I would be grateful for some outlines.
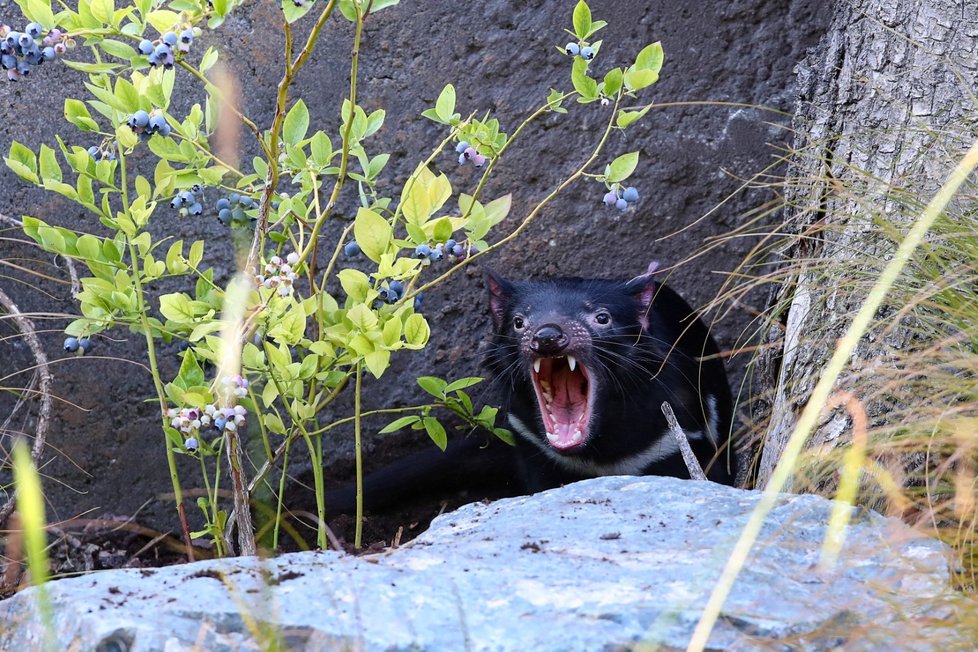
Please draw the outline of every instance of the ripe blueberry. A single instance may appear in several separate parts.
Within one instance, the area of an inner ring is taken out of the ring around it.
[[[573,56],[580,54],[581,50],[579,44],[573,42],[569,42],[565,47],[565,51],[569,54]]]
[[[79,343],[78,338],[72,336],[68,336],[64,341],[64,350],[71,353],[76,352],[79,348]]]
[[[349,241],[344,247],[344,254],[349,257],[353,257],[358,256],[361,252],[359,245],[354,241]]]
[[[603,202],[608,206],[613,206],[618,201],[618,197],[615,191],[610,191],[603,196]]]
[[[623,191],[622,197],[625,201],[630,203],[639,200],[639,193],[635,187],[628,187]]]
[[[581,57],[586,60],[589,61],[594,58],[594,50],[591,46],[588,46],[581,48],[580,53]]]
[[[628,203],[625,199],[621,198],[615,202],[615,207],[622,211],[627,210]]]

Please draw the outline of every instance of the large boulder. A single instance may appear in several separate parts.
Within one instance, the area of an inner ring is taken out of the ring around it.
[[[53,605],[55,628],[48,630],[36,611],[37,590],[28,590],[0,605],[0,649],[39,649],[48,633],[56,650],[264,650],[276,636],[289,650],[571,650],[632,649],[646,642],[684,649],[723,565],[760,495],[711,483],[652,477],[605,477],[530,496],[467,506],[436,519],[429,531],[403,548],[359,558],[335,552],[298,553],[267,560],[244,558],[202,562],[163,569],[109,571],[50,583],[47,588]],[[715,650],[789,649],[794,650],[965,649],[967,638],[939,628],[949,583],[944,546],[919,536],[901,522],[856,509],[837,566],[829,573],[815,569],[832,503],[816,496],[784,495],[769,516],[757,544],[725,604],[708,646]]]

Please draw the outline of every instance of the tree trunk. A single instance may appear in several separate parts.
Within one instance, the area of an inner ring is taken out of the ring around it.
[[[766,484],[835,344],[908,225],[937,189],[975,137],[964,128],[974,122],[978,84],[978,3],[967,0],[836,0],[829,32],[799,67],[801,95],[795,121],[796,136],[785,193],[785,222],[793,231],[784,276],[771,305],[779,323],[769,329],[760,367],[768,369],[774,388],[766,401],[770,419],[757,468],[757,484]],[[862,341],[837,389],[854,392],[864,403],[872,425],[884,425],[894,412],[873,381],[917,336],[909,318],[884,321]],[[825,415],[807,445],[808,451],[826,451],[851,441],[849,414],[838,410]],[[905,307],[894,298],[886,309],[891,315]]]

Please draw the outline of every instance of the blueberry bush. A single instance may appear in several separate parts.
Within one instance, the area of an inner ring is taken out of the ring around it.
[[[197,46],[204,30],[216,30],[243,0],[79,0],[76,10],[49,0],[16,0],[24,16],[0,27],[2,63],[10,80],[23,83],[36,67],[57,62],[86,76],[86,97],[64,99],[65,131],[37,151],[12,141],[4,161],[20,178],[76,202],[97,220],[70,229],[25,215],[22,229],[43,249],[77,261],[88,271],[76,296],[80,315],[66,327],[65,351],[84,355],[108,329],[124,327],[144,337],[177,508],[188,551],[192,537],[210,536],[220,554],[255,552],[249,495],[259,484],[284,490],[289,446],[302,441],[312,460],[319,522],[317,545],[326,547],[322,439],[337,426],[353,427],[360,480],[361,395],[366,377],[381,378],[397,351],[424,348],[430,335],[421,296],[465,265],[514,239],[558,193],[583,177],[602,186],[603,202],[623,210],[639,199],[636,188],[622,186],[638,165],[638,152],[624,154],[601,166],[608,135],[641,119],[652,105],[640,103],[639,93],[656,82],[664,58],[658,42],[643,48],[629,65],[597,74],[603,43],[593,37],[605,26],[582,0],[573,8],[569,43],[557,49],[569,59],[569,90],[554,90],[508,134],[497,116],[457,113],[455,87],[449,83],[424,115],[441,133],[395,196],[384,196],[378,185],[390,157],[378,143],[386,112],[366,112],[357,102],[357,69],[364,23],[399,0],[281,0],[285,72],[274,88],[275,110],[268,124],[260,125],[239,111],[220,71],[221,52]],[[483,188],[514,142],[541,116],[568,113],[571,102],[606,107],[607,120],[580,166],[502,236],[495,232],[510,210],[511,196],[484,198]],[[325,23],[336,14],[349,21],[355,43],[348,61],[351,86],[334,125],[313,126],[305,100],[289,94],[295,77],[316,46]],[[375,410],[398,417],[381,432],[409,427],[424,431],[442,448],[448,439],[438,414],[451,413],[466,427],[480,426],[506,438],[492,406],[477,408],[465,390],[480,380],[421,377],[417,382],[431,398],[420,406]],[[229,282],[219,282],[204,239],[186,241],[151,230],[154,217],[175,213],[186,220],[217,218],[239,250],[240,272]],[[208,496],[198,499],[207,526],[200,532],[190,533],[176,460],[181,454],[198,458]],[[250,133],[262,155],[241,166],[222,147],[222,126],[230,123]],[[360,207],[335,240],[323,235],[341,197],[352,197]],[[158,344],[180,341],[182,362],[175,378],[160,377]],[[200,100],[180,115],[170,105],[178,74],[195,84]],[[459,191],[449,178],[454,160],[481,170],[474,187]],[[261,440],[265,460],[255,468],[245,468],[241,439],[246,433]],[[138,148],[148,148],[156,164],[150,173],[129,160]],[[344,392],[354,392],[354,414],[336,414],[333,402]],[[220,486],[229,481],[233,504],[218,499]],[[271,544],[277,545],[282,513],[280,499]],[[192,292],[166,292],[178,280]]]

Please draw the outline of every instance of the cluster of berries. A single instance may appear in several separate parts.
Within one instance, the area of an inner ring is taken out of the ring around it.
[[[480,153],[466,141],[460,141],[454,150],[459,154],[458,162],[461,165],[468,161],[472,161],[476,168],[482,168],[488,159]]]
[[[574,56],[581,56],[585,61],[589,61],[593,59],[596,54],[592,46],[582,46],[578,43],[574,42],[570,42],[564,48],[567,54]]]
[[[79,338],[72,336],[68,336],[64,341],[63,347],[66,352],[73,353],[77,353],[80,355],[84,355],[91,350],[92,344],[90,338],[86,337]]]
[[[433,248],[427,244],[418,245],[415,250],[415,257],[429,262],[429,264],[440,260],[445,256],[451,262],[456,262],[465,258],[471,253],[476,251],[475,247],[471,246],[467,247],[462,243],[458,243],[453,239],[449,239],[444,243],[436,243]]]
[[[217,408],[214,404],[209,404],[202,410],[195,408],[168,409],[167,417],[171,419],[170,425],[185,435],[184,446],[190,452],[196,451],[200,447],[196,435],[200,434],[201,428],[212,427],[219,435],[226,431],[234,432],[246,423],[247,410],[243,406],[237,405],[233,407]]]
[[[87,153],[96,161],[100,161],[107,160],[112,161],[117,159],[115,153],[110,146],[101,147],[97,145],[93,145],[87,149]]]
[[[261,286],[271,289],[275,289],[280,296],[285,297],[293,292],[293,284],[297,276],[292,268],[299,262],[299,253],[293,252],[288,254],[285,260],[276,255],[271,258],[264,268],[265,275],[256,275],[256,282]]]
[[[232,193],[226,197],[222,197],[215,203],[215,207],[219,221],[225,225],[229,225],[233,223],[236,225],[249,224],[253,223],[257,218],[257,214],[253,212],[249,213],[245,212],[255,207],[255,201],[249,196],[236,193]]]
[[[622,211],[626,210],[629,204],[639,200],[639,193],[635,187],[626,187],[619,196],[620,187],[616,185],[613,189],[606,193],[603,198],[603,202],[608,206],[614,206]]]
[[[203,206],[201,202],[202,198],[203,188],[200,184],[195,184],[188,190],[182,190],[171,200],[170,204],[171,208],[178,209],[179,214],[182,218],[188,215],[195,216],[200,216],[203,212]]]
[[[47,61],[52,61],[65,52],[64,34],[57,27],[42,37],[43,29],[40,24],[33,22],[27,25],[22,33],[15,31],[6,25],[0,25],[0,67],[7,71],[8,81],[16,81],[22,76],[27,76],[32,66],[42,64]]]
[[[405,287],[403,282],[396,280],[391,280],[385,287],[381,287],[379,291],[380,298],[387,303],[391,304],[395,303],[404,296]]]
[[[151,114],[143,110],[137,110],[129,119],[127,124],[140,139],[147,142],[153,135],[158,133],[163,137],[169,136],[171,132],[171,128],[162,114],[156,113]]]
[[[138,46],[138,51],[148,57],[148,63],[154,67],[162,66],[167,69],[173,68],[175,61],[175,52],[185,53],[189,51],[194,39],[194,34],[192,28],[186,28],[178,36],[174,31],[169,31],[163,34],[160,39],[154,42],[147,39],[141,40]]]

